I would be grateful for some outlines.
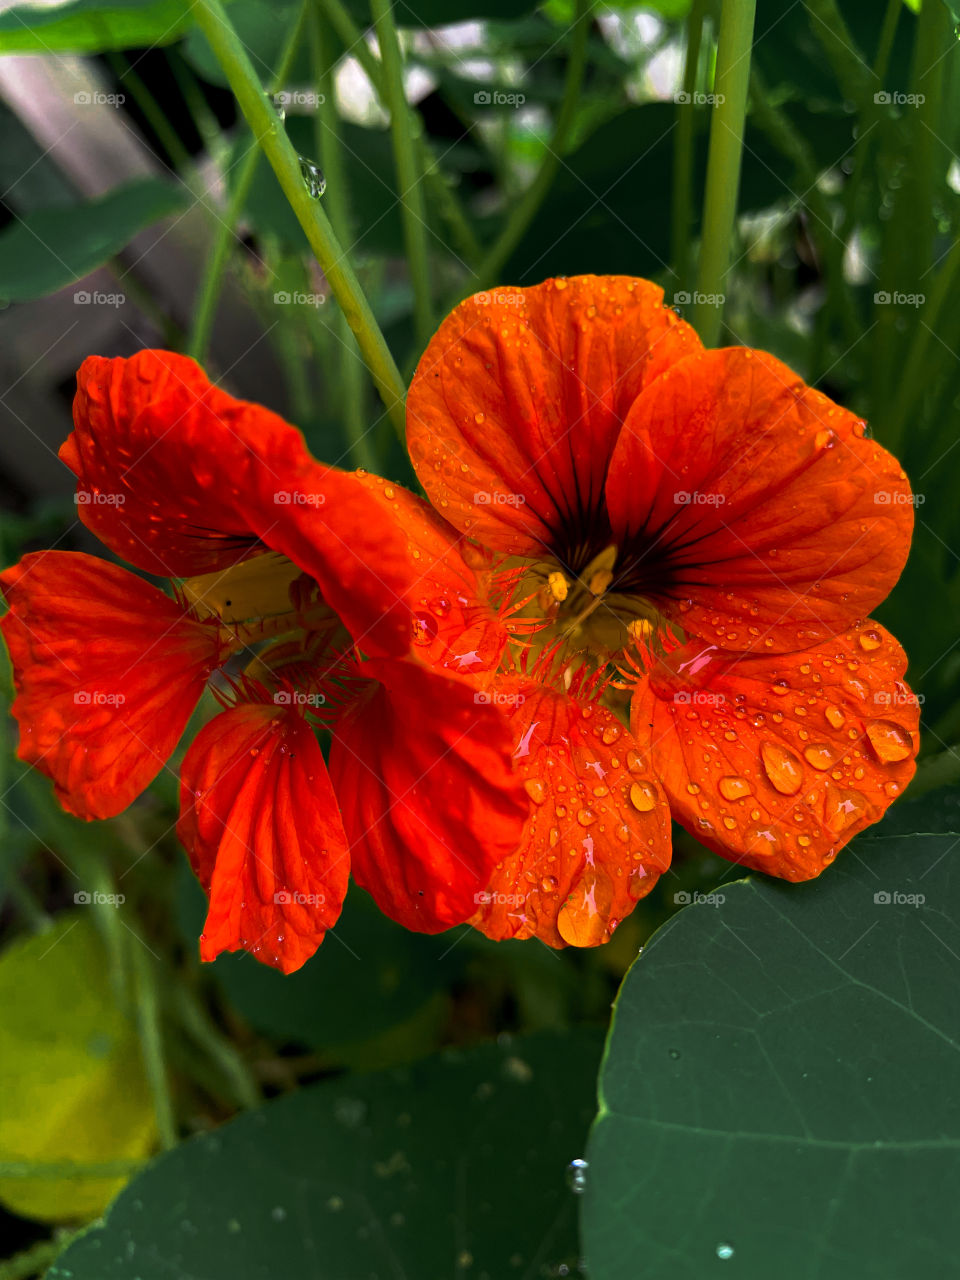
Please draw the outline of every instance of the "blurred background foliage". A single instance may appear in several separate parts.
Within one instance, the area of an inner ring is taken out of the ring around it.
[[[403,932],[352,888],[342,920],[313,961],[289,979],[237,955],[200,968],[196,952],[204,901],[173,835],[176,777],[168,770],[126,815],[89,828],[59,812],[46,781],[19,765],[8,720],[0,784],[1,1199],[8,1278],[40,1274],[75,1228],[99,1213],[137,1162],[266,1099],[375,1068],[403,1069],[440,1047],[462,1048],[499,1036],[499,1059],[511,1063],[510,1036],[541,1033],[537,1054],[564,1057],[549,1036],[607,1024],[613,995],[642,942],[677,909],[678,896],[738,874],[678,830],[675,866],[604,948],[556,954],[537,942],[494,944],[465,929],[431,939]],[[365,465],[410,484],[412,474],[296,219],[249,134],[207,41],[175,0],[75,1],[36,10],[6,4],[0,12],[0,320],[2,564],[35,547],[89,548],[55,452],[68,431],[73,372],[83,356],[162,344],[197,354],[231,390],[275,408],[302,427],[317,457],[342,466]],[[401,369],[410,374],[431,324],[468,291],[590,271],[649,276],[684,315],[694,289],[719,16],[715,0],[574,6],[573,0],[420,0],[396,4],[412,133],[421,167],[427,255],[425,299],[408,264],[382,69],[363,0],[234,0],[228,11],[267,90],[287,95],[285,126],[339,234]],[[955,13],[941,0],[758,0],[735,249],[727,278],[722,342],[764,347],[867,420],[874,435],[901,457],[918,495],[916,538],[904,577],[878,615],[904,643],[923,708],[924,748],[918,790],[956,779],[960,736],[960,511],[956,499],[960,348],[956,282],[960,263],[960,67]],[[578,1066],[577,1103],[556,1145],[576,1157],[592,1102],[596,1037]],[[569,1224],[543,1255],[525,1253],[512,1275],[570,1275],[577,1253]],[[564,1187],[543,1212],[570,1214]]]

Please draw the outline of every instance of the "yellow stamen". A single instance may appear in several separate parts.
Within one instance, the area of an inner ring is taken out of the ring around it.
[[[548,576],[548,584],[549,590],[554,600],[558,602],[564,602],[568,596],[570,584],[569,581],[561,571],[551,571]]]

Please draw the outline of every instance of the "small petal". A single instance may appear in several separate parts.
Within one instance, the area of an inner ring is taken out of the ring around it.
[[[215,717],[201,731],[185,756],[181,780],[181,815],[177,830],[210,902],[201,942],[201,959],[211,961],[222,951],[246,950],[260,960],[289,974],[311,957],[339,916],[348,883],[349,857],[335,799],[319,744],[306,721],[291,708],[257,704],[242,704]]]

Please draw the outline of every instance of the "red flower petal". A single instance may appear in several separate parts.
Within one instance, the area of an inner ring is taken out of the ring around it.
[[[85,554],[50,551],[30,554],[0,576],[0,586],[11,608],[0,623],[10,652],[17,695],[12,708],[20,727],[19,757],[52,778],[58,799],[66,810],[86,819],[113,817],[127,807],[156,776],[175,747],[222,651],[217,628],[189,617],[175,600],[123,569]]]
[[[362,664],[362,672],[377,680],[337,722],[329,763],[350,843],[354,876],[388,915],[413,931],[438,932],[467,920],[476,909],[476,896],[485,889],[495,864],[515,849],[528,808],[527,798],[511,768],[509,732],[502,718],[466,681],[427,670],[413,661],[373,661]]]
[[[616,276],[584,276],[523,289],[504,286],[464,301],[441,325],[419,364],[407,398],[407,432],[411,458],[429,497],[455,525],[493,549],[538,557],[549,547],[567,563],[601,509],[607,468],[624,416],[643,387],[678,359],[701,347],[694,331],[662,304],[662,290],[646,281]]]
[[[611,711],[522,677],[500,677],[492,695],[509,716],[515,744],[513,758],[532,803],[519,845],[498,864],[488,882],[486,900],[470,922],[493,939],[537,937],[553,946],[592,946],[607,941],[618,923],[652,887],[670,862],[670,814],[664,795],[631,736]]]
[[[369,652],[402,653],[409,646],[409,618],[400,604],[407,577],[402,536],[355,476],[316,463],[307,451],[301,433],[264,407],[235,399],[211,384],[194,361],[169,352],[146,350],[128,360],[91,357],[80,368],[74,410],[75,429],[60,452],[78,478],[78,511],[85,524],[110,548],[140,569],[163,576],[190,577],[230,567],[266,546],[286,555],[318,581],[325,598]]]
[[[856,833],[879,819],[912,778],[918,741],[919,707],[903,680],[907,658],[895,638],[870,620],[811,650],[787,655],[732,655],[696,640],[670,654],[637,686],[630,715],[634,734],[648,750],[668,796],[674,816],[704,844],[726,858],[794,881],[814,877]]]
[[[369,492],[383,505],[384,518],[399,523],[406,538],[409,580],[405,596],[412,615],[413,643],[418,659],[429,666],[471,676],[496,668],[510,635],[490,598],[496,594],[499,575],[494,569],[491,553],[474,545],[420,497],[401,486],[367,473],[360,478]]]
[[[289,974],[311,957],[339,916],[349,879],[349,856],[335,798],[319,744],[306,721],[294,709],[258,704],[243,704],[216,716],[198,735],[184,759],[181,782],[181,816],[176,830],[209,897],[209,909],[201,941],[201,959],[211,961],[222,951],[247,950],[258,959]]]
[[[653,600],[686,629],[730,650],[789,651],[808,647],[847,628],[888,595],[906,562],[913,520],[909,486],[898,462],[875,442],[863,438],[863,425],[851,414],[809,388],[783,364],[762,352],[738,348],[700,353],[676,364],[634,402],[613,455],[606,490],[613,539],[621,548],[617,577],[628,571],[632,590]]]

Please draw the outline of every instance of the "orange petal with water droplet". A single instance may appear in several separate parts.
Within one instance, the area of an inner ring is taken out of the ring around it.
[[[912,778],[918,741],[919,706],[903,680],[907,658],[894,637],[870,620],[817,647],[789,655],[737,655],[716,650],[698,667],[703,641],[691,642],[661,660],[634,692],[631,717],[634,736],[651,756],[675,817],[703,843],[728,859],[795,881],[815,877],[843,845],[865,827],[879,819]],[[860,644],[865,631],[880,641]],[[856,661],[856,685],[848,669]],[[695,667],[694,681],[683,677]]]
[[[564,691],[521,677],[499,677],[492,687],[497,703],[509,719],[515,740],[514,762],[533,801],[518,848],[499,863],[486,888],[487,894],[470,923],[492,938],[538,937],[552,946],[591,946],[608,940],[615,922],[624,918],[670,864],[670,820],[666,799],[652,772],[646,775],[629,733],[607,708],[579,701]]]
[[[804,384],[799,376],[769,354],[738,347],[698,352],[677,363],[642,391],[631,407],[610,462],[605,491],[613,542],[630,548],[636,563],[633,587],[690,632],[731,651],[790,652],[808,648],[853,625],[887,596],[906,562],[914,520],[909,486],[897,460],[863,433],[855,416]],[[868,628],[858,657],[872,645],[881,628]]]
[[[530,288],[504,287],[466,299],[443,322],[420,361],[406,398],[407,438],[412,462],[429,497],[458,528],[498,551],[541,558],[559,533],[565,541],[564,520],[586,493],[600,504],[608,463],[627,411],[641,390],[676,361],[701,346],[694,330],[663,304],[663,290],[647,281],[620,276],[581,276],[560,283],[550,280]]]

